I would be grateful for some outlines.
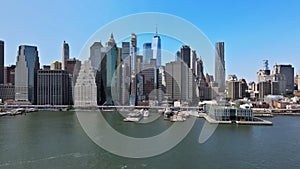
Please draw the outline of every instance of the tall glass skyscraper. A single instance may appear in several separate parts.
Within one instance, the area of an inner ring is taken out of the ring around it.
[[[37,80],[36,76],[40,66],[39,64],[39,60],[38,51],[36,46],[32,46],[22,45],[19,47],[16,65],[15,74],[15,100],[21,102],[27,103],[29,102],[33,104],[37,103],[36,102],[37,95],[36,88],[37,84]]]
[[[160,35],[159,37],[157,31],[156,34],[153,39],[152,44],[152,48],[153,54],[152,58],[155,59],[156,59],[156,66],[161,66],[161,42]]]
[[[102,98],[103,102],[105,100],[104,104],[108,105],[112,105],[113,103],[111,89],[113,85],[114,87],[113,80],[114,74],[117,67],[117,63],[119,59],[118,56],[118,51],[115,40],[114,39],[113,34],[111,34],[110,39],[106,42],[104,50],[105,50],[105,55],[102,62],[101,63],[101,77],[102,81],[105,95],[103,95],[101,96],[105,98]]]
[[[144,43],[143,46],[143,52],[144,62],[146,63],[150,63],[150,61],[152,57],[153,53],[151,48],[152,44],[150,43]]]
[[[220,92],[224,92],[225,90],[225,67],[224,50],[224,42],[217,42],[215,48],[216,46],[215,65],[215,82],[219,83],[218,84],[219,90]]]

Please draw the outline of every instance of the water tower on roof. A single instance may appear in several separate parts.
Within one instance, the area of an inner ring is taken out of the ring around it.
[[[263,60],[263,70],[269,70],[268,61],[269,60]]]

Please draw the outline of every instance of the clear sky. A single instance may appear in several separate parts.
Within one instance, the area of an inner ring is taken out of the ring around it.
[[[0,39],[5,40],[5,65],[15,64],[16,60],[18,46],[22,44],[37,45],[38,47],[41,64],[48,64],[55,60],[61,60],[61,46],[64,39],[69,43],[71,51],[71,57],[77,57],[81,49],[90,36],[101,27],[117,18],[131,14],[146,12],[160,12],[172,14],[185,19],[197,26],[210,40],[213,44],[218,41],[225,41],[226,74],[235,74],[240,78],[245,78],[249,81],[256,80],[256,73],[262,66],[262,60],[268,59],[271,68],[275,63],[280,64],[292,64],[295,68],[295,74],[300,68],[300,56],[299,52],[300,46],[300,1],[296,0],[279,1],[247,0],[212,0],[214,1],[186,0],[182,1],[176,0],[108,0],[104,1],[100,0],[88,0],[84,1],[80,0],[67,0],[63,1],[59,0],[44,1],[22,0],[11,0],[7,1],[2,1],[0,8],[1,13],[0,32]]]

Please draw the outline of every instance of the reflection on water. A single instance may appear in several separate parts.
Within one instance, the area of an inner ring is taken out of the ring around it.
[[[100,148],[89,139],[81,127],[74,112],[49,112],[45,111],[20,116],[0,118],[0,168],[101,168],[105,169],[138,168],[220,168],[279,168],[298,168],[300,165],[300,117],[288,116],[276,116],[270,119],[274,125],[270,126],[219,125],[214,134],[204,144],[199,144],[198,140],[200,132],[204,123],[204,119],[197,119],[193,128],[186,138],[174,148],[167,152],[158,156],[142,159],[136,159],[124,158],[111,154]],[[124,134],[136,136],[147,137],[158,133],[169,127],[172,123],[159,119],[147,124],[142,124],[126,123],[122,121],[122,117],[116,113],[103,113],[103,115],[109,122],[114,129],[118,130]]]

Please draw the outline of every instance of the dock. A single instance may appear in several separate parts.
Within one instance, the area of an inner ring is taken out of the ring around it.
[[[259,121],[218,121],[210,117],[208,114],[204,113],[199,113],[199,117],[202,118],[203,118],[207,121],[212,124],[233,124],[233,123],[245,125],[272,125],[274,124],[270,121],[269,121],[255,117],[254,118]]]

